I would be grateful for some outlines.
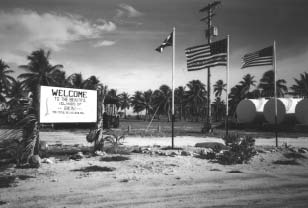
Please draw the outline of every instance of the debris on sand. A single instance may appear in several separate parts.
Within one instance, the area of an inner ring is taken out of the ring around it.
[[[94,152],[94,156],[105,156],[106,154],[106,152],[97,150],[97,151]]]
[[[77,152],[77,153],[71,156],[70,155],[70,159],[78,161],[82,159],[83,157],[84,159],[84,156],[82,152]]]

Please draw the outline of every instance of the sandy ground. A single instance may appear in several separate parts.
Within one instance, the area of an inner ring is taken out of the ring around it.
[[[13,167],[1,171],[1,176],[16,176],[15,185],[0,188],[0,207],[38,207],[127,207],[237,207],[308,207],[308,153],[302,154],[303,158],[290,158],[297,163],[281,163],[281,161],[291,161],[286,155],[288,150],[270,151],[274,148],[264,148],[268,150],[255,156],[250,163],[237,165],[222,165],[192,156],[184,156],[178,155],[174,157],[136,153],[119,157],[122,161],[104,161],[103,158],[120,155],[94,156],[87,156],[79,161],[57,158],[49,158],[54,162],[50,164],[43,163],[39,169],[20,169]],[[170,145],[170,138],[140,138],[132,137],[126,139],[126,145],[160,145],[165,146]],[[176,137],[175,144],[189,151],[196,142],[213,141],[221,141],[214,138]],[[61,138],[63,143],[70,143],[69,138],[74,134],[74,144],[77,138],[84,140],[84,136],[75,133],[69,133],[56,136],[57,133],[41,133],[41,139],[49,141],[52,137],[54,142]],[[288,143],[295,141],[292,145],[307,146],[305,138],[289,139]],[[256,144],[274,145],[274,139],[258,139]],[[281,164],[275,164],[278,160]],[[175,152],[180,154],[180,150]]]
[[[40,138],[50,144],[62,143],[63,144],[81,144],[85,146],[92,145],[86,141],[86,137],[87,131],[77,132],[65,132],[60,131],[56,132],[40,132]],[[148,146],[146,145],[153,146],[153,145],[170,146],[171,144],[171,137],[137,137],[129,136],[125,138],[124,144],[130,146],[136,145],[143,146]],[[205,137],[183,136],[176,136],[174,139],[174,146],[193,146],[197,143],[206,142],[219,142],[224,143],[222,139],[214,137]],[[299,137],[297,138],[278,138],[279,144],[280,145],[287,143],[288,144],[297,147],[308,147],[308,137]],[[260,145],[275,146],[275,138],[256,138],[256,145]]]

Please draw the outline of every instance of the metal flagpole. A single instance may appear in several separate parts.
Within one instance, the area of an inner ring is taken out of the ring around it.
[[[277,80],[277,76],[276,61],[276,43],[274,40],[273,49],[273,58],[274,74],[274,98],[275,102],[274,106],[275,112],[275,135],[276,143],[276,147],[278,147],[278,133],[277,116],[277,82],[276,84]]]
[[[227,62],[226,77],[226,84],[227,82],[226,91],[226,119],[225,123],[226,127],[225,126],[226,130],[226,136],[228,136],[228,131],[229,127],[228,122],[229,116],[228,109],[229,111],[228,102],[228,95],[229,79],[229,35],[227,35]]]
[[[175,65],[175,27],[173,27],[173,31],[172,35],[173,33],[172,42],[172,49],[173,47],[172,52],[172,150],[174,147],[174,122],[175,118],[174,113],[174,81]]]

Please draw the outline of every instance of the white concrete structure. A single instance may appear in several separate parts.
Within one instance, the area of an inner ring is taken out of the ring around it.
[[[236,111],[237,119],[238,123],[252,123],[264,119],[263,112],[264,107],[268,100],[264,98],[260,98],[262,99],[246,99],[241,101],[237,106]]]
[[[296,105],[303,99],[299,98],[278,98],[277,101],[277,122],[278,124],[282,122],[288,120],[286,119],[291,119],[295,117],[295,111]],[[264,109],[264,116],[267,122],[268,122],[271,124],[275,124],[275,100],[276,99],[272,98],[265,104]]]
[[[308,125],[308,98],[304,98],[306,99],[303,99],[299,102],[298,103],[295,109],[295,114],[297,121],[301,124]]]

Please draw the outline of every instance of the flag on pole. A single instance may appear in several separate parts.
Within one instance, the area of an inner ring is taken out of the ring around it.
[[[173,40],[173,32],[171,32],[168,36],[159,47],[158,46],[155,50],[161,53],[165,47],[170,46],[172,46]]]
[[[226,66],[227,64],[227,38],[218,41],[203,45],[196,46],[188,48],[185,51],[187,59],[187,70],[190,71],[194,71],[216,66]]]
[[[174,147],[174,122],[175,118],[174,113],[174,84],[175,64],[175,28],[174,26],[173,30],[163,42],[159,47],[155,49],[157,51],[161,53],[165,47],[170,46],[172,46],[172,123],[172,136],[171,134],[172,140],[172,150]]]
[[[243,60],[243,64],[241,68],[243,69],[244,68],[258,66],[272,65],[273,63],[273,46],[268,46],[270,47],[267,47],[258,51],[244,55]]]

